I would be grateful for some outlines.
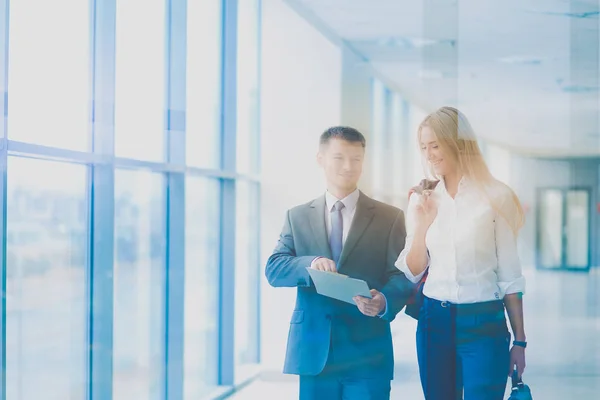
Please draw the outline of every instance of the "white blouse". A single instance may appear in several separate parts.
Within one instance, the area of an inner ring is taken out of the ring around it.
[[[507,221],[494,210],[485,196],[463,178],[454,199],[447,192],[442,179],[430,196],[438,203],[438,215],[426,233],[426,244],[429,255],[429,273],[423,291],[425,296],[442,301],[448,301],[452,303],[471,303],[502,299],[507,294],[525,292],[525,279],[522,274],[515,236]],[[406,263],[406,257],[411,247],[415,226],[415,208],[419,201],[419,194],[413,193],[410,199],[407,212],[407,234],[405,247],[394,264],[414,283],[419,282],[424,272],[414,277]],[[499,201],[503,210],[516,211],[508,188],[500,187],[498,191]]]

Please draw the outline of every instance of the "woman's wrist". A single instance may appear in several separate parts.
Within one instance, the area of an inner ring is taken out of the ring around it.
[[[520,342],[526,342],[526,336],[523,332],[522,334],[517,334],[514,336],[514,340]]]
[[[430,225],[428,225],[424,223],[418,223],[415,228],[414,236],[418,238],[425,238],[425,237]]]

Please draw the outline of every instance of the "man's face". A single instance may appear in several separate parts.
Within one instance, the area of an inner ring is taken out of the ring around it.
[[[319,165],[324,169],[328,185],[341,190],[350,191],[355,189],[362,173],[365,151],[360,142],[351,142],[341,139],[330,139],[328,143],[321,146],[318,156]]]

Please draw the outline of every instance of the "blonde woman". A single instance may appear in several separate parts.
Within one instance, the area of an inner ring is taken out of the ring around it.
[[[407,214],[407,235],[405,247],[395,264],[415,284],[428,272],[423,289],[423,304],[418,315],[417,350],[421,382],[426,400],[467,400],[503,400],[508,375],[516,368],[520,377],[525,367],[526,339],[524,329],[522,300],[525,284],[517,251],[516,236],[525,219],[518,199],[511,189],[494,178],[488,170],[468,120],[459,110],[449,107],[442,107],[425,118],[418,128],[418,138],[423,157],[433,178],[439,181],[435,189],[411,194]],[[515,337],[511,347],[511,336],[507,327],[505,308]]]

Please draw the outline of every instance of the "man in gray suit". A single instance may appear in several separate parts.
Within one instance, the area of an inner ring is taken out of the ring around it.
[[[361,133],[351,127],[332,127],[321,135],[318,157],[319,164],[324,170],[327,182],[327,191],[324,195],[308,203],[289,210],[277,245],[266,266],[266,277],[273,287],[297,287],[296,305],[292,314],[284,369],[284,373],[300,375],[300,400],[389,399],[394,364],[390,323],[404,306],[412,293],[414,286],[394,264],[405,243],[405,224],[403,212],[397,208],[371,199],[357,189],[357,184],[362,172],[366,141]],[[356,306],[317,294],[306,267],[343,274],[367,281],[373,298],[355,297]]]

